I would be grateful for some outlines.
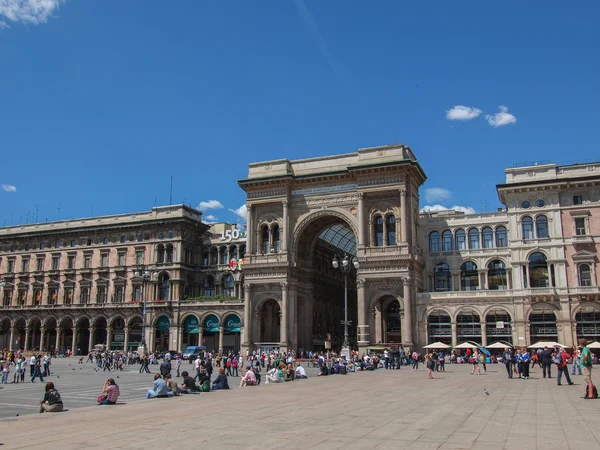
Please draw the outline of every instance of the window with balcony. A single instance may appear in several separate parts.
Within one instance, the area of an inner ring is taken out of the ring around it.
[[[91,255],[85,255],[84,260],[84,268],[91,268]]]
[[[226,296],[233,297],[234,295],[234,278],[230,273],[223,278],[223,294]]]
[[[482,230],[483,249],[484,248],[493,248],[494,246],[493,230],[489,227],[487,227]]]
[[[37,258],[37,271],[43,271],[44,269],[44,259],[42,258]]]
[[[265,225],[265,226],[262,227],[261,238],[261,250],[263,254],[268,254],[269,252],[269,227]]]
[[[480,247],[479,232],[476,228],[471,228],[468,233],[469,241],[469,249],[479,249]]]
[[[120,286],[115,286],[114,302],[117,303],[123,303],[124,299],[124,287],[119,285]]]
[[[118,252],[118,265],[121,266],[125,266],[126,262],[126,255],[124,252],[120,252],[119,254]]]
[[[466,234],[465,230],[461,229],[460,229],[455,232],[455,240],[456,244],[455,246],[456,250],[466,250]]]
[[[448,264],[444,263],[438,263],[434,268],[434,291],[439,292],[452,291],[452,286],[451,273]]]
[[[214,280],[213,276],[209,275],[208,275],[205,280],[204,285],[204,295],[207,296],[215,296],[215,287]]]
[[[547,262],[546,256],[541,253],[533,253],[529,258],[529,284],[531,288],[540,288],[549,287],[549,268]]]
[[[228,260],[227,249],[226,247],[221,247],[219,250],[219,260],[222,265],[228,264]]]
[[[15,264],[14,265],[14,260],[10,259],[7,263],[7,273],[12,273],[14,272],[14,268]]]
[[[537,238],[548,238],[549,236],[548,225],[548,221],[546,216],[545,215],[541,215],[536,218],[536,230]]]
[[[41,304],[42,296],[42,290],[40,289],[34,289],[33,298],[33,303],[35,306],[39,306]]]
[[[500,248],[504,248],[508,247],[508,239],[507,230],[504,226],[500,226],[496,228],[496,247]]]
[[[534,237],[533,224],[533,219],[529,216],[527,216],[522,219],[522,236],[524,240],[531,239],[535,238]]]
[[[133,291],[133,301],[141,301],[141,295],[142,287],[138,285],[135,285]]]
[[[468,261],[462,264],[460,277],[461,283],[461,290],[466,291],[479,290],[479,278],[477,266],[476,264],[470,261]]]
[[[48,304],[51,305],[56,305],[57,303],[58,290],[55,288],[50,288],[48,291]]]
[[[440,237],[439,232],[435,231],[434,231],[430,233],[429,238],[429,251],[432,252],[439,252],[440,250]]]
[[[393,215],[389,215],[386,219],[386,223],[387,245],[395,245],[397,244],[396,233],[396,227],[395,216]]]
[[[12,288],[8,289],[5,287],[4,291],[3,302],[3,306],[12,306],[12,299],[13,293]]]
[[[70,255],[69,254],[67,263],[68,269],[74,269],[75,267],[75,257],[74,255]]]
[[[165,250],[163,244],[159,244],[157,248],[157,263],[164,263],[165,259]]]
[[[447,230],[442,233],[442,241],[443,251],[452,251],[453,249],[453,236],[451,230]]]
[[[584,217],[578,217],[576,218],[575,219],[575,234],[578,236],[584,236],[587,234],[586,231],[586,222]]]
[[[174,249],[172,244],[167,244],[166,247],[166,262],[169,263],[173,263],[174,259]]]
[[[109,263],[109,255],[106,253],[102,253],[104,254],[101,254],[100,266],[103,267],[108,267]]]
[[[17,304],[18,306],[22,306],[25,305],[27,297],[27,289],[20,289],[18,293]]]
[[[85,287],[82,287],[81,289],[80,302],[82,304],[89,304],[90,297],[90,293],[89,288]]]
[[[73,304],[73,288],[65,288],[64,293],[64,304],[69,305]]]
[[[58,256],[53,256],[52,259],[52,270],[57,270],[59,269],[60,257]]]
[[[218,249],[215,247],[211,249],[211,256],[210,260],[212,265],[217,265],[218,263]]]
[[[581,264],[578,266],[579,278],[579,286],[585,287],[592,286],[592,275],[590,265],[586,264]]]
[[[144,263],[144,251],[136,251],[136,265],[143,265]]]
[[[29,261],[31,261],[27,258],[22,260],[22,272],[29,272]]]
[[[505,265],[501,260],[492,260],[488,265],[488,286],[489,290],[503,290],[507,289],[507,273]]]
[[[274,225],[273,228],[273,249],[276,253],[280,251],[280,229],[278,225]]]
[[[107,300],[107,290],[105,286],[99,286],[97,289],[97,299],[96,299],[98,304],[105,304]]]

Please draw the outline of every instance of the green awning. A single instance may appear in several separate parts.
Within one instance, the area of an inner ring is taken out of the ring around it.
[[[169,331],[170,327],[170,321],[168,317],[163,315],[158,319],[157,324],[157,330],[162,332],[166,332]]]
[[[232,333],[236,333],[241,332],[241,319],[235,314],[231,314],[226,317],[224,322],[225,326],[225,332]]]
[[[219,324],[220,326],[219,320],[217,316],[213,314],[210,314],[205,318],[204,323],[204,331],[209,332],[219,332]]]
[[[199,334],[199,322],[198,318],[192,315],[193,316],[189,316],[185,319],[184,326],[184,332],[187,333],[195,334]]]

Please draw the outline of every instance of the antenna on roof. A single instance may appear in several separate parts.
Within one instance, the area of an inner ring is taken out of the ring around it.
[[[36,213],[35,220],[37,224],[38,221],[38,217],[39,207],[44,205],[34,204],[35,207],[36,205]]]
[[[171,176],[170,179],[170,190],[169,205],[172,205],[172,201],[173,187],[173,176]]]
[[[58,219],[60,222],[61,218],[61,207],[62,203],[60,201],[58,204]]]

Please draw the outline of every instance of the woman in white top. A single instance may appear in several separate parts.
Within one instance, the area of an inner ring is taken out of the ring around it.
[[[299,361],[295,370],[296,374],[296,378],[301,378],[299,379],[305,378],[303,379],[307,378],[307,376],[305,370],[301,365]]]

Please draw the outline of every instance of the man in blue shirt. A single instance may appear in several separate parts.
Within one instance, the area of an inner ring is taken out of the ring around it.
[[[166,382],[161,376],[160,374],[155,374],[154,378],[153,389],[147,391],[146,399],[164,397],[168,397],[168,390]]]
[[[523,369],[523,374],[522,378],[524,379],[528,379],[529,377],[529,369],[531,358],[529,352],[525,349],[523,349],[520,355]]]

